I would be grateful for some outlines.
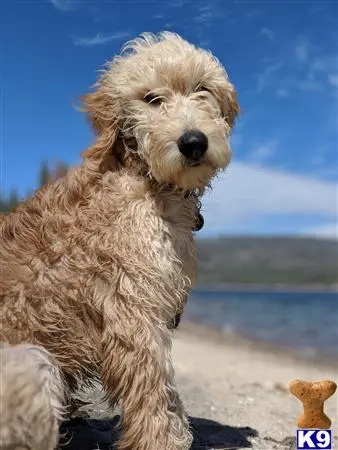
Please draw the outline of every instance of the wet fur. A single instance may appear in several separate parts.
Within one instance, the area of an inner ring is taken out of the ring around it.
[[[24,343],[39,345],[48,351],[65,381],[64,388],[68,393],[75,389],[79,381],[100,377],[111,404],[123,400],[123,435],[118,445],[119,450],[181,450],[190,448],[192,438],[187,417],[176,390],[171,355],[171,332],[168,326],[182,311],[190,288],[196,277],[196,258],[193,232],[197,206],[201,196],[213,177],[228,164],[230,157],[228,136],[239,109],[234,89],[221,65],[210,53],[196,48],[175,34],[163,33],[157,37],[147,34],[129,43],[122,54],[106,66],[92,92],[83,98],[83,106],[93,125],[96,137],[92,146],[86,151],[82,165],[71,169],[63,178],[38,190],[34,196],[21,204],[14,212],[2,217],[0,225],[1,274],[0,289],[1,308],[0,339],[13,345]],[[176,141],[184,131],[192,128],[200,129],[208,136],[209,146],[205,161],[198,167],[189,167],[177,148]],[[144,96],[150,91],[161,97],[164,103],[158,105],[145,103]]]

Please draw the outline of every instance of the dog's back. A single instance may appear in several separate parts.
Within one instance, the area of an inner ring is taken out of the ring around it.
[[[50,356],[44,349],[36,346],[27,345],[9,346],[0,347],[0,450],[28,450],[52,450],[56,448],[58,440],[58,427],[62,414],[63,389],[59,373]]]

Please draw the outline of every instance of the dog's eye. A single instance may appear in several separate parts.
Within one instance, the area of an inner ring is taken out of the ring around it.
[[[210,90],[206,87],[203,85],[198,86],[195,90],[195,92],[209,92],[210,94]]]
[[[160,105],[163,101],[163,99],[161,97],[150,92],[144,96],[144,101],[149,104],[151,104],[155,106]]]

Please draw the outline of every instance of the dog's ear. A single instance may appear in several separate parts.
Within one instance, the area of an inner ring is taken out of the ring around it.
[[[225,115],[226,122],[227,122],[230,128],[233,128],[236,119],[240,111],[240,107],[237,98],[237,94],[234,88],[232,86],[232,88],[228,94],[228,100],[226,108],[227,108]]]
[[[233,128],[236,119],[240,111],[239,103],[238,103],[236,90],[232,84],[227,79],[223,79],[221,83],[220,82],[216,93],[216,97],[220,104],[223,116],[230,130]]]
[[[101,88],[96,91],[88,94],[82,97],[82,106],[81,110],[86,113],[93,127],[96,136],[96,140],[92,146],[91,146],[82,153],[82,157],[86,160],[86,159],[97,162],[101,165],[110,155],[114,158],[114,147],[115,147],[118,135],[118,105],[110,95]]]

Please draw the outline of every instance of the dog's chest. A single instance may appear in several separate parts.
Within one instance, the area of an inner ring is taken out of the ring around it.
[[[189,201],[183,202],[175,198],[161,198],[142,192],[140,186],[132,186],[132,182],[128,180],[129,191],[119,192],[115,184],[114,190],[109,189],[101,199],[104,208],[100,208],[96,219],[101,225],[102,237],[100,241],[109,243],[107,249],[111,254],[113,261],[117,263],[125,273],[134,279],[142,280],[146,284],[152,285],[157,284],[159,288],[168,291],[173,290],[186,292],[188,288],[195,279],[196,265],[195,246],[192,228],[196,217],[195,208]],[[119,187],[126,183],[120,183]],[[101,202],[95,202],[97,206]],[[105,225],[109,222],[109,228]]]
[[[195,280],[195,244],[190,231],[183,231],[179,229],[176,230],[174,227],[168,227],[165,222],[161,228],[160,228],[158,236],[154,234],[150,239],[158,249],[156,261],[164,279],[167,275],[174,285],[183,283],[183,285],[189,284]]]
[[[116,285],[121,292],[127,292],[139,299],[144,299],[150,296],[165,298],[167,303],[181,303],[191,285],[195,280],[196,268],[195,245],[192,229],[196,220],[196,205],[191,200],[166,193],[162,195],[150,190],[144,179],[136,178],[126,174],[111,173],[106,176],[100,190],[93,194],[90,211],[83,211],[81,222],[88,231],[86,238],[86,249],[91,268],[91,273],[96,272],[102,279],[102,267],[105,271],[104,278],[111,280],[110,285]]]
[[[130,235],[131,247],[135,248],[135,254],[140,256],[140,262],[143,268],[148,267],[150,278],[156,276],[158,284],[165,283],[168,289],[185,290],[195,278],[195,244],[191,230],[186,226],[176,216],[176,221],[169,218],[159,215],[157,210],[150,204],[145,203],[139,207],[143,212],[143,220],[134,236]]]

